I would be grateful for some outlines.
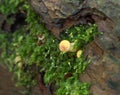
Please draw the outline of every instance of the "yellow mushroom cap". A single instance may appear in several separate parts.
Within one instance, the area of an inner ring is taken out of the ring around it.
[[[14,61],[16,62],[14,63],[19,63],[17,62],[21,61],[21,57],[20,56],[16,56]]]
[[[22,68],[23,64],[22,62],[19,62],[18,65],[19,68]]]
[[[82,52],[82,50],[78,50],[76,56],[77,54],[77,58],[79,58],[81,56]]]
[[[68,52],[70,50],[71,44],[68,40],[62,40],[59,45],[59,47],[60,51],[64,52]]]
[[[14,60],[15,64],[17,63],[17,66],[20,68],[22,68],[23,64],[21,61],[21,56],[17,55]]]

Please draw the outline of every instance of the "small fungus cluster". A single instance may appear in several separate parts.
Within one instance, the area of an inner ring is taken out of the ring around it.
[[[75,52],[76,51],[74,47],[75,43],[69,43],[71,42],[67,40],[63,40],[59,43],[59,47],[60,51],[64,53],[69,52]],[[78,50],[76,55],[78,59],[81,55],[82,53],[82,50]]]
[[[18,64],[18,67],[21,68],[22,68],[23,63],[21,61],[21,56],[17,55],[14,60],[15,64]]]

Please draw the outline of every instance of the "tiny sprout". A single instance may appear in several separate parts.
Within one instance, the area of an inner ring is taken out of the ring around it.
[[[43,35],[39,35],[38,38],[39,42],[40,41],[44,40],[45,36]]]
[[[82,50],[78,50],[76,55],[78,59],[81,55],[82,53]]]
[[[43,35],[39,35],[38,38],[37,45],[40,45],[44,43],[45,36]]]

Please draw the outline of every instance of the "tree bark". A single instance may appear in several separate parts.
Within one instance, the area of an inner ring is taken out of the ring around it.
[[[120,0],[70,0],[30,0],[30,2],[32,6],[37,13],[42,16],[43,20],[43,21],[46,25],[46,26],[56,37],[60,39],[59,35],[60,35],[61,32],[67,28],[71,27],[74,25],[80,24],[95,23],[98,25],[98,30],[103,33],[103,35],[95,38],[95,40],[89,44],[86,48],[85,53],[84,55],[91,60],[91,62],[84,73],[80,76],[80,80],[84,82],[89,82],[92,84],[90,89],[91,95],[120,95],[120,26],[119,28],[120,20]]]

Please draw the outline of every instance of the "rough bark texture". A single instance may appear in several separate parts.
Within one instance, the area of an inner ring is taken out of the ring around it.
[[[120,21],[120,0],[114,1],[115,0],[111,0],[105,1],[107,0],[101,0],[101,2],[94,0],[91,3],[89,0],[88,6],[92,7],[96,7],[97,9],[101,11],[112,20],[112,23],[104,19],[103,20],[97,19],[99,18],[94,17],[95,22],[98,24],[99,28],[99,30],[103,32],[103,35],[97,38],[91,43],[86,47],[86,51],[85,55],[89,58],[91,59],[91,63],[86,70],[82,76],[81,74],[81,80],[86,82],[91,82],[92,85],[90,90],[92,95],[120,95],[120,29],[119,25]],[[114,24],[115,25],[111,27],[111,26],[113,22]]]
[[[65,29],[70,27],[76,24],[79,24],[80,22],[80,18],[82,17],[78,16],[77,17],[75,16],[80,14],[78,14],[80,10],[83,6],[84,6],[85,2],[84,0],[74,0],[76,1],[72,0],[30,0],[30,2],[33,7],[38,14],[40,14],[43,19],[43,21],[46,25],[46,26],[55,36],[59,38],[59,33]],[[84,16],[84,13],[83,14]]]
[[[30,0],[30,2],[33,7],[35,11],[43,17],[43,21],[48,29],[51,30],[54,35],[59,38],[59,34],[65,29],[78,24],[86,24],[89,22],[93,23],[95,22],[98,26],[99,31],[103,32],[103,35],[95,38],[95,40],[89,44],[86,48],[85,55],[87,57],[91,60],[91,62],[85,72],[80,76],[80,80],[85,82],[89,82],[92,84],[91,87],[90,92],[91,90],[91,95],[120,95],[120,26],[119,28],[120,20],[120,0]]]
[[[106,17],[108,16],[112,17],[111,16],[110,12],[108,12],[109,14],[107,15],[106,13],[109,9],[107,6],[106,11],[102,8],[101,7],[100,5],[103,5],[101,6],[104,7],[108,4],[101,3],[106,1],[100,0],[102,1],[86,0],[30,0],[30,2],[32,6],[38,14],[40,14],[43,19],[43,21],[46,25],[46,26],[55,36],[59,38],[59,33],[66,29],[67,28],[72,27],[70,26],[76,25],[81,23],[82,24],[87,24],[88,22],[92,22],[92,23],[97,20],[93,17],[94,15],[100,18],[105,20],[109,18]],[[114,6],[115,2],[115,1],[110,0],[113,4]],[[98,6],[99,3],[100,9]],[[116,10],[120,9],[117,7],[118,9]],[[106,23],[109,24],[109,23],[110,22]],[[102,27],[104,26],[103,24]],[[113,9],[112,11],[114,11]],[[110,5],[109,6],[110,8]],[[94,6],[96,7],[93,7]],[[113,8],[114,10],[114,7]]]

